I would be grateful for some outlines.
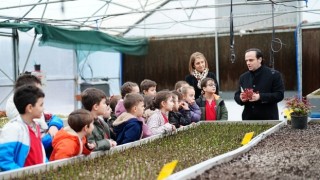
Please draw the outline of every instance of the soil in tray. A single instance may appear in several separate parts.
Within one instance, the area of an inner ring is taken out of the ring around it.
[[[262,141],[256,146],[242,156],[232,160],[231,162],[225,163],[214,167],[196,178],[197,180],[202,179],[291,179],[320,179],[320,123],[309,123],[307,130],[302,130],[292,129],[291,126],[286,126]]]

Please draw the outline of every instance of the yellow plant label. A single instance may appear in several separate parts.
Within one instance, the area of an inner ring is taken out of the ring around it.
[[[294,111],[291,109],[286,109],[288,108],[284,109],[284,111],[283,112],[287,119],[287,120],[291,120],[291,113]]]
[[[179,161],[175,160],[171,162],[164,165],[161,170],[157,179],[158,180],[163,180],[167,178],[167,177],[171,175],[176,166],[178,162]]]
[[[254,134],[254,132],[248,132],[250,133],[246,133],[241,143],[243,145],[244,145],[250,142]]]

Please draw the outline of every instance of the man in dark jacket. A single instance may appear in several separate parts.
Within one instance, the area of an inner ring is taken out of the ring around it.
[[[277,103],[284,99],[284,86],[282,78],[280,73],[273,69],[266,67],[263,63],[263,55],[260,49],[253,48],[247,50],[245,54],[245,59],[247,66],[249,70],[241,75],[239,81],[239,87],[235,94],[234,99],[240,106],[245,105],[242,115],[243,120],[279,120],[278,108]],[[253,95],[251,92],[249,91],[253,91]],[[250,93],[246,93],[247,91]]]

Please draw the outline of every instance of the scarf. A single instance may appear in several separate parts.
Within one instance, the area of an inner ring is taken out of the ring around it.
[[[205,68],[203,72],[201,73],[197,71],[194,69],[192,75],[198,80],[197,85],[198,88],[201,89],[201,81],[205,78],[207,77],[208,72],[208,68]]]

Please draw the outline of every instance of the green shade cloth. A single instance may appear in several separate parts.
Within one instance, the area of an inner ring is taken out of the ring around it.
[[[33,28],[34,28],[34,26],[29,24],[18,23],[2,22],[0,24],[0,28],[16,28],[21,31],[24,32],[26,32]]]
[[[62,28],[44,24],[28,23],[29,24],[16,23],[12,23],[7,22],[3,23],[0,23],[0,28],[16,28],[20,30],[25,32],[31,29],[31,28],[35,28],[35,34],[42,34],[39,45],[42,46],[51,46],[59,48],[90,51],[120,52],[125,54],[134,55],[143,55],[147,54],[148,46],[148,40],[145,38],[126,38],[108,35],[99,31],[93,30],[83,30]]]

